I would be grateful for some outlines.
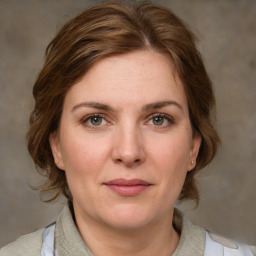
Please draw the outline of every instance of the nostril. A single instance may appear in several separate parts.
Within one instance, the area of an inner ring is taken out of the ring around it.
[[[122,163],[128,166],[134,165],[135,164],[139,164],[141,161],[141,159],[139,158],[134,159],[122,158],[117,158],[116,161],[116,163]]]

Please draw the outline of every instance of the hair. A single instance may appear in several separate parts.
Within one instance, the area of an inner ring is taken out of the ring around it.
[[[196,37],[172,11],[163,7],[150,3],[139,3],[135,1],[131,4],[119,2],[109,2],[96,5],[88,9],[65,24],[50,43],[46,49],[44,65],[34,85],[33,94],[35,101],[35,106],[30,117],[30,127],[27,134],[28,149],[40,174],[47,177],[46,182],[37,188],[41,191],[53,191],[53,196],[47,201],[51,201],[63,194],[71,201],[72,196],[69,190],[66,178],[65,171],[59,169],[55,164],[49,141],[49,136],[58,129],[62,112],[63,104],[66,93],[98,60],[114,55],[128,53],[133,51],[147,49],[162,53],[169,56],[184,86],[187,98],[189,113],[193,131],[201,134],[202,140],[195,168],[187,174],[184,185],[178,200],[193,199],[198,206],[199,195],[195,179],[196,173],[210,163],[216,153],[220,139],[212,123],[215,111],[215,100],[211,81],[208,76],[202,59],[196,47]]]

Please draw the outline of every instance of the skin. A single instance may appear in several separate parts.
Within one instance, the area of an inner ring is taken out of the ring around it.
[[[197,133],[193,136],[190,122],[186,96],[183,86],[170,61],[167,56],[150,50],[141,50],[100,60],[85,74],[79,82],[71,87],[65,98],[59,131],[50,135],[50,142],[55,162],[59,168],[65,171],[72,196],[76,222],[81,235],[95,255],[160,255],[167,256],[174,252],[180,238],[172,226],[172,217],[175,203],[181,191],[187,172],[194,168],[201,141],[201,137]],[[118,178],[127,179],[142,179],[152,185],[136,195],[128,196],[121,195],[110,189],[105,183]]]

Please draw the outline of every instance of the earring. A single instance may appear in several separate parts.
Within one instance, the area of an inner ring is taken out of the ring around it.
[[[191,164],[194,164],[194,161],[192,159]]]

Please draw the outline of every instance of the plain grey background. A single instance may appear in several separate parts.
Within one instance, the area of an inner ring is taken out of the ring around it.
[[[237,237],[251,244],[256,244],[256,188],[256,60],[256,0],[178,0],[162,1],[158,2],[172,9],[186,22],[199,38],[199,47],[204,57],[207,69],[214,83],[217,102],[217,127],[223,142],[222,147],[213,163],[206,169],[202,171],[198,180],[201,193],[201,202],[198,210],[191,210],[191,204],[184,204],[180,206],[191,218],[193,222],[225,236]],[[53,221],[63,206],[63,202],[55,204],[46,204],[41,202],[38,193],[30,189],[29,185],[39,184],[41,179],[37,174],[26,149],[25,135],[28,125],[28,118],[33,106],[32,91],[33,84],[42,65],[45,48],[54,35],[65,22],[91,4],[99,1],[65,0],[60,1],[56,0],[0,0],[0,144],[0,247],[21,235],[35,230]]]

